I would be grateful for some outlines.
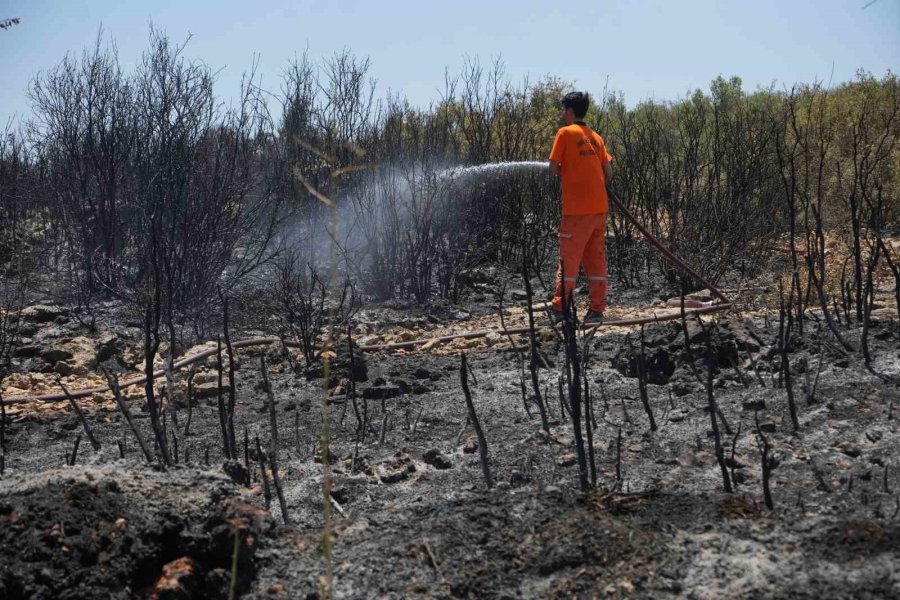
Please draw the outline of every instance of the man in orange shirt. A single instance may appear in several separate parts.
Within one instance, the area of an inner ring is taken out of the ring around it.
[[[606,182],[612,177],[611,158],[603,139],[583,121],[589,106],[589,96],[582,92],[573,92],[566,95],[562,101],[564,127],[558,129],[549,160],[550,176],[561,176],[562,192],[562,218],[559,232],[560,246],[560,263],[551,315],[554,325],[562,320],[563,304],[574,289],[582,265],[588,282],[591,307],[582,322],[586,325],[602,323],[608,286],[605,253],[606,220],[608,209]]]

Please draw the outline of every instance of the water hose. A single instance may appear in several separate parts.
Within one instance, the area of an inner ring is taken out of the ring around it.
[[[653,236],[625,207],[615,194],[609,189],[609,197],[617,210],[621,212],[626,219],[639,230],[648,242],[672,263],[711,292],[711,294],[724,303],[729,303],[728,299],[720,289],[710,283],[685,262]]]

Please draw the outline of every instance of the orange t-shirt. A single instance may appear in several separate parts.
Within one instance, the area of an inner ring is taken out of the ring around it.
[[[556,135],[550,156],[550,160],[557,162],[560,166],[562,189],[562,214],[567,215],[596,214],[604,214],[608,212],[608,202],[603,167],[612,159],[601,136],[586,125],[576,123],[560,128]]]

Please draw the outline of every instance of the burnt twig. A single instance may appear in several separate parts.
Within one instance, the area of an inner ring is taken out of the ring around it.
[[[732,440],[731,453],[731,481],[735,488],[737,488],[737,482],[735,478],[735,471],[737,466],[736,457],[736,448],[739,437],[741,433],[742,427],[742,422],[738,422],[738,429],[734,436]]]
[[[262,378],[263,390],[267,398],[267,404],[270,423],[271,446],[270,446],[272,454],[276,454],[279,443],[279,439],[277,425],[277,415],[275,407],[275,397],[268,378],[267,367],[265,357],[261,355],[260,360],[260,367]]]
[[[284,496],[278,469],[275,452],[273,451],[269,456],[269,464],[274,485],[282,514],[283,521],[285,525],[289,525],[290,521],[286,501]]]
[[[154,373],[154,359],[160,344],[158,327],[160,316],[160,292],[157,287],[154,301],[148,304],[145,315],[144,330],[144,359],[145,381],[144,388],[152,427],[157,447],[159,448],[163,463],[167,466],[173,464],[169,455],[167,441],[163,427],[160,421],[159,406],[155,394],[153,381]]]
[[[788,302],[785,303],[783,285],[779,282],[780,296],[779,327],[778,347],[781,360],[781,369],[787,396],[789,412],[794,433],[798,432],[800,428],[793,391],[793,385],[788,349],[791,334],[793,319],[792,305],[794,294],[794,286],[793,281]]]
[[[640,332],[640,353],[638,359],[638,373],[639,391],[643,407],[649,419],[651,432],[658,430],[650,404],[647,386],[648,384],[648,378],[646,366],[644,326],[642,324]]]
[[[185,425],[184,432],[185,437],[190,436],[190,428],[192,417],[194,400],[194,395],[193,380],[196,373],[196,369],[192,368],[188,371],[187,386],[187,407],[188,413]]]
[[[578,466],[580,487],[581,491],[587,491],[589,486],[587,461],[581,427],[581,408],[582,362],[578,350],[576,334],[577,326],[575,315],[574,299],[570,296],[564,312],[563,333],[565,344],[567,379],[569,387],[569,406],[571,413],[576,454]]]
[[[57,384],[61,387],[78,418],[86,435],[95,452],[101,450],[101,445],[94,436],[84,414],[79,406],[68,390],[62,382],[60,378],[57,377]]]
[[[126,421],[132,430],[145,457],[148,463],[153,464],[153,457],[135,424],[129,409],[122,396],[117,377],[105,369],[101,369],[107,379],[109,386],[113,393],[116,402]]]
[[[771,494],[770,485],[770,480],[771,472],[778,464],[774,458],[768,457],[771,447],[761,430],[758,417],[758,411],[754,415],[758,439],[757,443],[761,453],[762,480],[765,504],[769,510],[774,510],[774,505]]]
[[[250,467],[249,450],[249,436],[247,427],[245,425],[244,430],[244,463],[246,474],[245,486],[250,487],[252,480]]]
[[[713,377],[712,354],[710,339],[712,335],[707,335],[707,377],[706,386],[708,402],[708,406],[715,446],[715,456],[721,470],[724,490],[728,493],[732,492],[731,482],[725,461],[717,420],[717,407],[714,396],[713,389]]]
[[[622,453],[622,428],[618,426],[617,431],[616,454],[616,466],[615,470],[616,476],[617,486],[621,483],[622,479],[621,469],[622,459],[621,461]]]
[[[74,466],[76,463],[78,450],[82,436],[83,435],[79,432],[76,437],[74,444],[73,449],[71,456],[66,451],[66,458],[68,466]]]
[[[229,441],[228,420],[228,415],[223,396],[223,373],[222,350],[222,343],[221,334],[217,338],[216,356],[217,358],[217,406],[223,446],[223,454],[226,459],[232,459],[231,446]]]
[[[470,420],[475,430],[479,445],[479,451],[482,469],[486,485],[489,490],[493,487],[493,479],[488,460],[488,453],[487,442],[480,424],[477,417],[468,384],[468,370],[467,361],[465,353],[461,353],[460,379]]]
[[[223,305],[223,334],[226,346],[227,356],[229,361],[228,374],[229,387],[226,423],[227,441],[229,448],[229,454],[232,459],[237,459],[237,453],[234,418],[236,399],[235,362],[235,353],[231,341],[229,331],[229,304],[227,296],[224,296],[219,287],[219,296]]]
[[[548,436],[550,432],[548,417],[544,399],[541,393],[538,374],[538,363],[540,359],[539,350],[535,330],[533,303],[533,295],[526,261],[523,256],[523,279],[525,287],[527,304],[529,348],[529,369],[531,377],[533,395],[539,410],[543,429]]]
[[[266,459],[265,454],[261,446],[258,435],[255,439],[257,456],[259,464],[261,477],[263,485],[263,489],[265,505],[267,510],[271,508],[271,501],[272,497],[267,474],[266,473]]]
[[[584,395],[585,399],[584,404],[585,408],[584,415],[588,452],[588,459],[591,485],[596,487],[596,466],[593,436],[593,410],[587,374],[587,369],[585,369],[584,379]]]

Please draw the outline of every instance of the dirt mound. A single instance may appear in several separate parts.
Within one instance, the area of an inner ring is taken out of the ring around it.
[[[335,536],[335,596],[348,598],[471,597],[498,598],[573,597],[596,590],[597,578],[610,582],[633,579],[632,570],[639,571],[650,549],[656,546],[653,532],[633,530],[603,509],[551,486],[545,490],[506,494],[486,492],[456,493],[432,504],[395,510],[389,518],[371,514],[352,522],[339,522]],[[318,533],[302,543],[291,542],[270,553],[272,563],[265,563],[251,598],[267,597],[260,593],[289,578],[293,584],[289,592],[279,597],[309,597],[315,593],[315,574],[321,571],[321,556],[316,552]]]
[[[147,470],[124,470],[120,465],[75,471],[64,469],[10,478],[0,483],[0,598],[130,598],[138,596],[177,598],[219,598],[227,596],[236,531],[240,536],[238,586],[245,590],[254,575],[254,555],[260,535],[272,526],[268,513],[241,501],[233,484],[225,476],[186,468],[164,474]]]

